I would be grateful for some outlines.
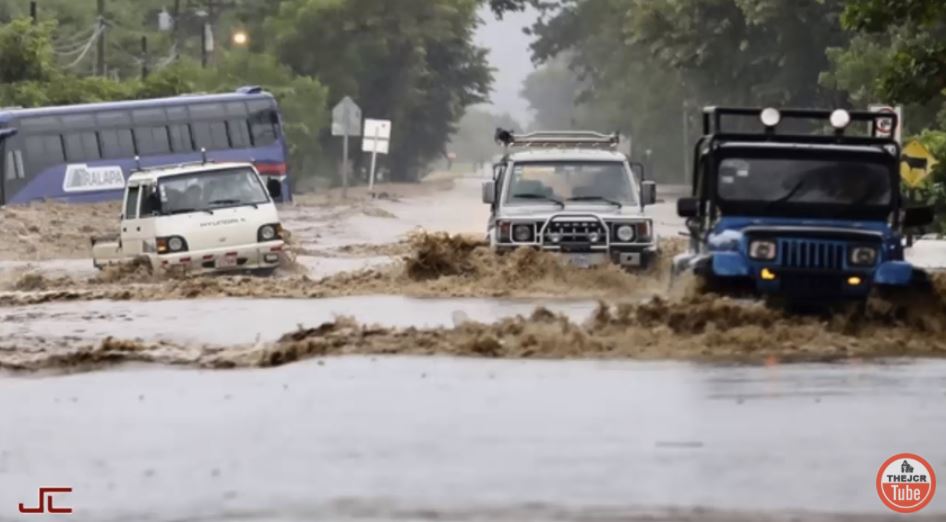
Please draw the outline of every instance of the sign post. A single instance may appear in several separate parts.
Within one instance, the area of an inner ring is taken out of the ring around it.
[[[903,148],[900,167],[901,180],[909,189],[908,193],[911,199],[914,199],[916,190],[928,177],[932,172],[933,168],[938,164],[937,160],[921,142],[917,140],[913,140]],[[913,246],[913,235],[911,231],[907,238],[907,246]]]
[[[341,168],[341,175],[343,187],[342,197],[347,199],[347,191],[349,184],[350,163],[349,160],[349,136],[361,136],[361,128],[362,114],[361,110],[358,106],[350,97],[346,96],[333,108],[332,115],[332,136],[343,136],[343,160]]]
[[[366,119],[364,128],[363,151],[372,153],[369,181],[369,191],[374,198],[374,187],[376,171],[377,158],[377,154],[388,154],[390,145],[391,127],[391,120],[384,120]]]

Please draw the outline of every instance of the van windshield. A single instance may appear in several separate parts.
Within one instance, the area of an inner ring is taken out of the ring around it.
[[[162,214],[172,214],[211,210],[219,208],[269,203],[269,197],[257,175],[252,169],[246,168],[194,173],[167,177],[159,180],[158,189]]]

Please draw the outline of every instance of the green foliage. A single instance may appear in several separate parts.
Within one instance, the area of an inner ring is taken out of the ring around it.
[[[45,23],[34,25],[27,19],[19,19],[0,27],[0,84],[12,83],[24,81],[47,81],[54,72],[53,50],[51,42],[54,25],[50,23]]]
[[[372,0],[287,0],[281,4],[278,15],[267,21],[266,32],[275,36],[274,49],[277,56],[297,74],[317,76],[328,86],[331,105],[348,94],[358,102],[366,116],[393,120],[391,155],[384,159],[395,180],[416,179],[430,161],[442,155],[449,136],[456,130],[455,123],[469,105],[485,101],[492,79],[485,52],[471,43],[477,22],[478,0],[405,0],[397,2],[379,2]],[[322,143],[335,148],[339,140],[326,136]]]

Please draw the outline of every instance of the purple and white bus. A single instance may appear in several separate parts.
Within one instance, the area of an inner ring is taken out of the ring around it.
[[[49,199],[71,202],[95,202],[122,198],[126,178],[138,168],[202,161],[204,149],[209,161],[252,162],[263,176],[274,176],[283,184],[282,201],[291,200],[287,166],[287,146],[278,105],[272,95],[257,87],[243,87],[234,93],[206,95],[187,95],[169,98],[24,109],[0,109],[0,204],[14,204]]]

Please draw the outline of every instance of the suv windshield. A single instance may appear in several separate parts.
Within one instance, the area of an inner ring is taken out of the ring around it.
[[[623,162],[614,161],[609,162],[556,161],[558,162],[537,162],[515,163],[513,168],[506,199],[510,203],[534,203],[540,200],[546,200],[554,202],[583,201],[600,201],[623,205],[637,205],[637,197],[631,181],[630,175]]]
[[[236,169],[186,174],[159,179],[158,187],[162,213],[167,214],[211,210],[223,207],[264,204],[268,202],[269,198],[257,175],[249,168]]]
[[[721,209],[725,212],[736,213],[791,214],[796,211],[810,213],[814,211],[822,217],[848,216],[852,214],[868,214],[883,217],[892,203],[893,194],[889,167],[881,163],[859,159],[841,160],[837,159],[731,158],[720,162],[718,174],[718,193]]]

